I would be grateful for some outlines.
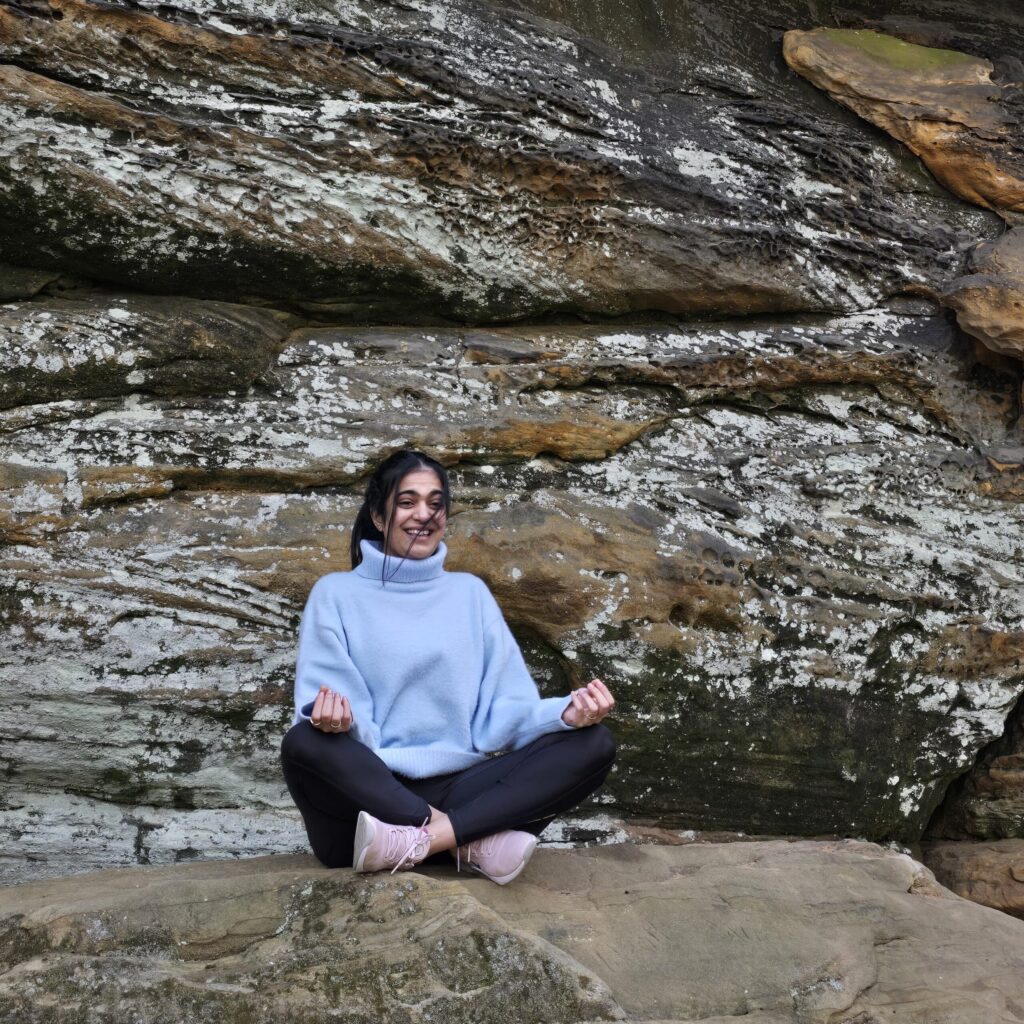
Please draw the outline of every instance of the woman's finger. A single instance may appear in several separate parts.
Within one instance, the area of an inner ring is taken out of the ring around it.
[[[316,727],[320,726],[323,715],[323,708],[327,691],[326,687],[321,686],[314,703],[311,715],[311,723]]]
[[[608,698],[591,683],[588,687],[588,692],[591,698],[597,703],[599,710],[603,713],[607,713],[611,706]]]
[[[330,724],[333,731],[340,731],[342,711],[342,698],[337,694],[332,691],[332,702],[330,720]]]
[[[596,702],[586,689],[580,690],[580,695],[588,712],[592,715],[596,714],[599,710]]]
[[[571,695],[573,704],[576,710],[578,723],[584,725],[589,724],[588,714],[582,700],[579,690],[574,690]]]
[[[353,717],[349,700],[347,697],[342,697],[342,731],[348,731],[353,723]]]
[[[600,679],[594,679],[590,685],[596,690],[599,690],[609,702],[609,707],[614,707],[615,703],[615,700],[605,684]]]

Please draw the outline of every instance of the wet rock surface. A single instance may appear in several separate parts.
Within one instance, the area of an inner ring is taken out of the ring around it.
[[[753,1021],[759,1024],[834,1024],[886,1019],[897,1024],[943,1020],[975,1024],[1017,1020],[1024,997],[1024,924],[974,905],[939,887],[929,871],[906,855],[864,843],[807,841],[613,847],[573,851],[539,851],[521,878],[505,889],[445,866],[393,877],[326,871],[305,857],[271,858],[103,873],[0,891],[0,1018],[24,1022],[131,1019],[146,1023],[199,1015],[210,1021],[242,1019],[251,1013],[268,1022],[318,1019],[434,1021]]]

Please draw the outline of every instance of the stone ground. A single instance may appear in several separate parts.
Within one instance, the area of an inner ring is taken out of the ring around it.
[[[993,1024],[1024,1021],[1024,922],[958,898],[908,855],[864,842],[799,840],[677,846],[625,844],[572,850],[541,849],[518,882],[503,888],[446,866],[390,877],[322,869],[308,856],[271,857],[101,872],[0,890],[0,1021],[256,1021],[579,1021],[600,1020],[764,1024]]]

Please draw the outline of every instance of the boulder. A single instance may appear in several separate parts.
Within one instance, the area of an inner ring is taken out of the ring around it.
[[[908,855],[861,842],[773,842],[540,850],[520,878],[506,888],[439,864],[409,874],[364,876],[318,867],[308,857],[274,857],[98,873],[0,890],[0,1015],[23,1024],[130,1020],[150,1024],[201,1018],[212,1023],[255,1019],[271,1024],[304,1020],[477,1022],[610,1020],[779,1024],[835,1024],[884,1020],[893,1024],[946,1020],[969,1024],[1017,1021],[1024,1001],[1024,924],[956,897]]]

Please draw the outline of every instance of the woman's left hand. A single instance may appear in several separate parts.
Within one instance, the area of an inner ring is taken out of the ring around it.
[[[572,703],[562,712],[562,720],[566,724],[576,728],[591,726],[603,720],[613,709],[615,702],[609,690],[601,680],[595,678],[584,687],[572,691],[571,696]]]

